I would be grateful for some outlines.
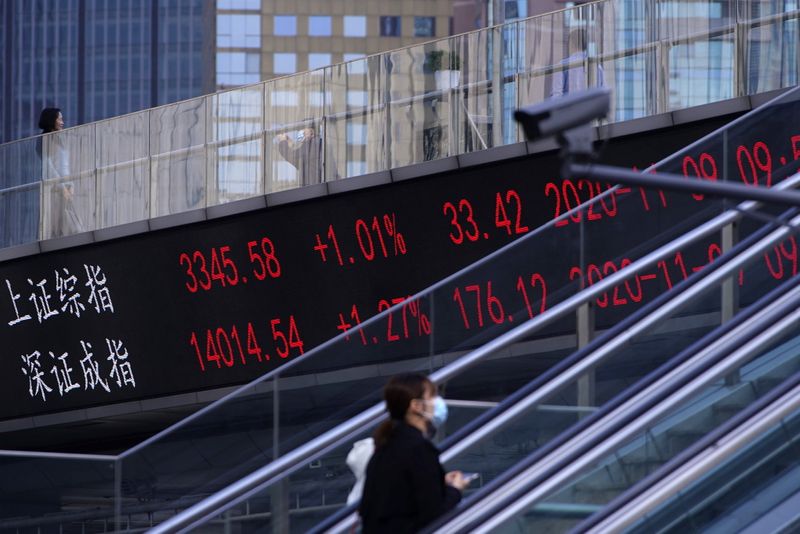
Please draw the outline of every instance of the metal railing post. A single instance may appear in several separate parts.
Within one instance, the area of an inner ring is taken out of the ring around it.
[[[289,534],[289,503],[288,480],[284,478],[270,488],[270,500],[272,528],[271,529],[273,534]],[[280,413],[278,377],[273,378],[273,457],[276,461],[280,456]]]
[[[721,323],[723,324],[731,320],[738,313],[739,307],[739,288],[738,277],[732,276],[722,282],[721,289]],[[721,244],[722,252],[725,253],[732,249],[739,240],[739,221],[726,225],[721,231]],[[731,386],[741,383],[740,371],[738,369],[733,372],[725,376],[725,384]]]
[[[503,49],[504,45],[503,38],[503,26],[497,26],[492,29],[492,50],[493,54],[492,65],[492,131],[492,147],[503,146],[503,70]]]
[[[595,329],[595,320],[594,305],[592,300],[581,305],[576,311],[577,326],[576,329],[578,350],[588,345],[594,337]],[[577,406],[583,407],[588,406],[594,406],[595,402],[595,371],[591,368],[577,380]]]

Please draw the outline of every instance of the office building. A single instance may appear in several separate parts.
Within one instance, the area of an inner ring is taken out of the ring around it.
[[[6,0],[0,4],[0,95],[0,141],[4,142],[36,134],[39,111],[45,107],[58,107],[62,109],[67,126],[82,124],[200,95],[214,91],[213,50],[214,4],[211,0],[162,0],[127,2],[114,0]]]

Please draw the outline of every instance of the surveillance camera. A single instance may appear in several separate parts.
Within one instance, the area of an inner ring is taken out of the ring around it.
[[[562,97],[549,99],[537,104],[515,110],[514,117],[523,127],[526,137],[530,141],[553,135],[559,135],[566,131],[588,123],[592,120],[606,117],[610,107],[610,90],[603,88],[593,88],[588,90],[569,94]]]

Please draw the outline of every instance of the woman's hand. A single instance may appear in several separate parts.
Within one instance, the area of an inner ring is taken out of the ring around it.
[[[461,471],[456,470],[449,472],[445,475],[445,482],[449,485],[461,491],[462,491],[468,487],[471,481],[465,479]]]

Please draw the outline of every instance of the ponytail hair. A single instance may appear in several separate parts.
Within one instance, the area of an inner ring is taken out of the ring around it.
[[[435,395],[436,387],[425,375],[418,373],[407,373],[392,377],[384,388],[383,395],[389,416],[389,420],[382,423],[376,430],[374,434],[375,448],[380,448],[388,443],[397,424],[405,419],[411,400],[423,398],[427,390]]]

